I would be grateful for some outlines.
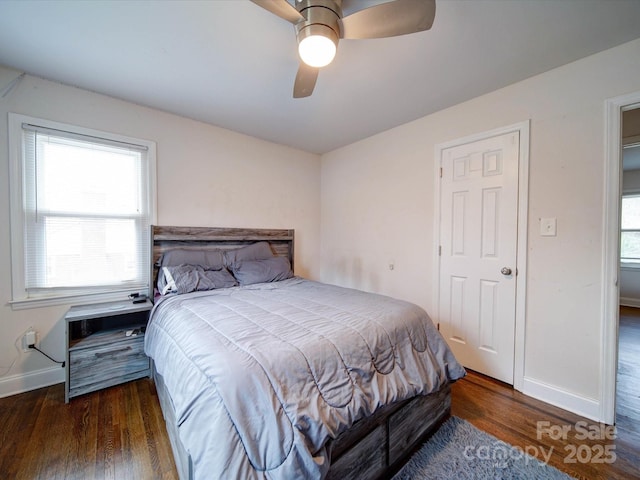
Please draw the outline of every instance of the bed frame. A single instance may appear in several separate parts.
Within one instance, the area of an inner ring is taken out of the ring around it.
[[[411,454],[450,416],[451,396],[450,384],[438,391],[426,396],[421,396],[382,408],[372,416],[361,420],[328,445],[331,457],[331,466],[327,479],[389,479],[408,459]],[[162,253],[173,248],[202,249],[232,249],[260,241],[267,241],[276,255],[289,257],[293,270],[294,260],[294,231],[287,229],[255,229],[151,226],[151,265],[154,284],[157,274],[156,264]],[[193,469],[190,457],[180,440],[172,400],[161,375],[152,367],[152,372],[166,424],[180,480],[193,480]],[[150,298],[153,298],[153,286],[150,286]]]

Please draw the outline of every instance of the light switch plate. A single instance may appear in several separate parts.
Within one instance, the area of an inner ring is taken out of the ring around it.
[[[540,218],[540,236],[556,236],[557,232],[557,220],[554,216],[553,218]]]

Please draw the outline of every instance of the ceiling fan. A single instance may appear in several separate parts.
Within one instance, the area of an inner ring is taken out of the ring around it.
[[[435,0],[393,0],[363,9],[343,17],[342,10],[343,0],[295,0],[295,7],[286,0],[250,0],[254,3],[289,22],[295,26],[300,62],[293,89],[293,98],[309,97],[315,86],[320,68],[329,64],[335,56],[339,39],[364,39],[389,37],[424,31],[431,28],[435,15]]]

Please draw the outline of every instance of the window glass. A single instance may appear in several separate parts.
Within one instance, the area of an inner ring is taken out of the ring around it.
[[[621,207],[621,261],[628,263],[640,263],[640,195],[634,195],[632,196],[623,196]]]

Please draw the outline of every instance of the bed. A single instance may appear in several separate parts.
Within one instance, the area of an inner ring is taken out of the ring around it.
[[[415,305],[391,298],[315,282],[293,276],[294,230],[171,227],[153,226],[152,231],[152,272],[159,290],[168,294],[157,298],[145,336],[145,350],[152,360],[152,371],[181,480],[207,478],[389,478],[409,456],[450,414],[450,384],[465,373],[424,311]],[[198,262],[217,265],[192,268],[184,264]],[[231,285],[226,269],[240,285]]]

